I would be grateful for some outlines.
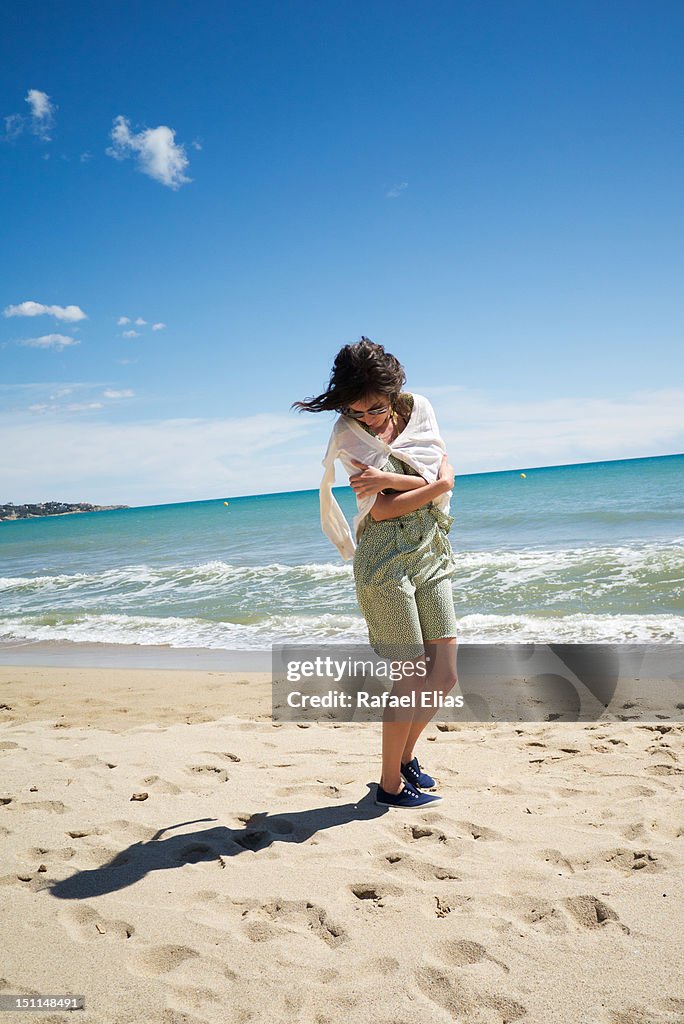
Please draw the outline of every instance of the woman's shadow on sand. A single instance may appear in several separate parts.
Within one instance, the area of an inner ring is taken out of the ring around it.
[[[180,823],[160,829],[149,841],[134,843],[107,863],[92,870],[83,870],[48,887],[52,895],[60,899],[85,899],[122,889],[135,883],[152,871],[176,868],[188,863],[217,861],[221,858],[234,856],[247,851],[259,852],[277,842],[302,843],[322,830],[343,825],[355,820],[369,820],[387,813],[387,808],[374,804],[374,787],[357,803],[320,807],[279,815],[270,815],[266,812],[255,813],[245,823],[243,828],[235,829],[222,826],[161,838],[164,833],[173,829],[216,819],[208,818]]]

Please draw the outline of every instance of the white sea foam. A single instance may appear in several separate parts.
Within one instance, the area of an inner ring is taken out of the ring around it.
[[[34,591],[50,589],[61,590],[92,587],[117,589],[127,585],[147,586],[157,588],[176,585],[231,584],[257,581],[264,583],[288,578],[306,580],[349,579],[352,575],[352,564],[317,563],[293,566],[277,563],[262,565],[234,565],[218,561],[210,561],[199,565],[154,567],[144,564],[134,564],[88,573],[83,572],[28,576],[0,577],[0,592],[27,589]]]
[[[0,641],[56,641],[151,645],[167,645],[174,648],[195,647],[232,650],[265,650],[274,644],[324,642],[367,643],[367,633],[363,617],[353,615],[330,614],[316,616],[292,615],[270,616],[255,624],[209,622],[194,618],[108,615],[68,617],[53,616],[50,623],[36,621],[29,617],[11,620],[0,620]],[[679,616],[655,615],[563,615],[553,616],[471,614],[458,619],[458,638],[463,643],[684,643],[684,618]]]
[[[272,643],[313,641],[366,642],[367,632],[355,599],[352,563],[238,565],[213,559],[194,565],[130,564],[98,571],[0,577],[0,640],[56,640],[248,649],[269,647]],[[600,547],[456,552],[457,567],[453,581],[460,636],[466,642],[547,641],[566,642],[681,642],[684,634],[684,618],[675,614],[681,606],[684,577],[684,545],[680,537],[673,543],[641,542]]]
[[[482,578],[494,573],[502,585],[511,588],[535,580],[544,580],[563,573],[586,575],[604,570],[612,573],[615,580],[626,583],[633,582],[643,573],[669,572],[676,583],[684,581],[684,543],[640,542],[628,545],[582,547],[565,549],[534,549],[479,551],[456,551],[457,577],[462,580]],[[337,581],[345,583],[353,578],[352,563],[334,563],[239,565],[213,560],[195,565],[152,566],[145,564],[131,564],[99,571],[27,576],[0,577],[0,592],[53,590],[62,591],[92,588],[118,590],[123,587],[134,586],[141,592],[167,589],[174,586],[188,588],[216,585],[232,587],[255,582],[265,585],[284,582]]]

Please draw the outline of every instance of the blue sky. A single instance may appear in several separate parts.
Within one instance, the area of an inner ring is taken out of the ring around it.
[[[291,401],[323,391],[336,350],[365,334],[394,352],[407,367],[407,387],[432,398],[457,473],[680,452],[682,448],[683,137],[682,132],[684,9],[679,2],[381,2],[126,2],[86,5],[65,0],[12,0],[4,7],[0,70],[0,156],[3,273],[0,278],[0,501],[69,500],[139,504],[315,487],[332,418],[290,412]]]

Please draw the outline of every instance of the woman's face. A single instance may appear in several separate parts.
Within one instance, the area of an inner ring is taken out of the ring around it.
[[[371,393],[351,403],[343,412],[356,420],[362,420],[374,429],[378,429],[389,416],[390,410],[390,401],[388,396],[377,393]]]

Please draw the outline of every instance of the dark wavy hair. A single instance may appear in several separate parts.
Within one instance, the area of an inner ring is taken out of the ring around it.
[[[396,409],[397,401],[406,377],[404,369],[395,356],[385,350],[382,345],[371,342],[367,337],[363,336],[358,343],[344,346],[335,358],[327,389],[321,395],[292,403],[291,407],[303,411],[317,412],[330,410],[343,411],[349,404],[359,400],[370,394],[380,394],[388,397],[391,408]]]

